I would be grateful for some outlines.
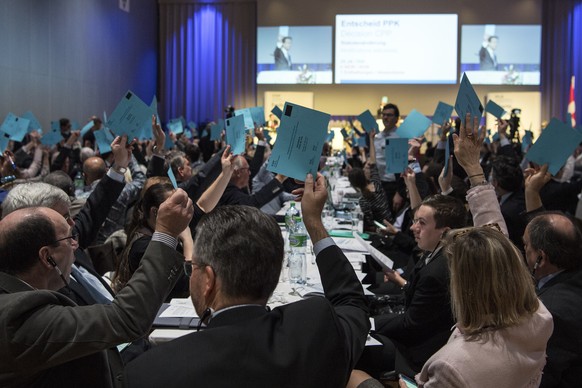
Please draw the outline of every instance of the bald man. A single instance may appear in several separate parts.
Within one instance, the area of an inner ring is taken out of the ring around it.
[[[99,180],[104,177],[107,172],[107,167],[104,160],[100,157],[94,157],[87,158],[83,164],[83,172],[85,176],[85,181],[86,185],[90,186],[94,182]]]
[[[0,221],[0,386],[112,387],[119,384],[118,376],[122,373],[118,366],[110,364],[105,349],[136,339],[147,334],[159,308],[181,274],[184,257],[176,251],[177,237],[187,226],[193,214],[193,205],[184,191],[178,190],[159,207],[155,231],[141,264],[125,289],[118,293],[110,305],[79,306],[57,290],[69,282],[77,241],[73,230],[60,213],[48,208],[24,208],[13,212]]]

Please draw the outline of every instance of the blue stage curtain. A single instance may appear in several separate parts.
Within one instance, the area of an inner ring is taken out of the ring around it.
[[[228,105],[233,105],[237,108],[256,106],[256,45],[257,11],[256,1],[210,2],[183,1],[180,3],[160,0],[160,114],[167,119],[184,115],[187,119],[199,122],[213,120],[224,117],[224,108]]]
[[[581,121],[582,98],[582,0],[544,0],[542,12],[542,59],[541,66],[542,114],[544,119],[555,117],[566,121],[570,85],[572,74],[577,78],[575,88],[576,94],[578,125]]]

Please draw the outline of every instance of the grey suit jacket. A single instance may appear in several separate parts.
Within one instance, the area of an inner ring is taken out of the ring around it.
[[[14,276],[0,272],[0,387],[24,386],[29,387],[49,386],[70,387],[74,386],[93,387],[110,387],[118,384],[117,378],[121,371],[111,368],[105,350],[122,343],[132,341],[147,334],[159,308],[181,273],[182,255],[165,244],[153,240],[146,251],[141,266],[124,289],[118,293],[111,305],[78,306],[70,299],[58,292],[46,290],[35,290]]]

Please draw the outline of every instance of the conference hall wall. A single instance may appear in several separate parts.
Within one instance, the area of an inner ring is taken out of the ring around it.
[[[123,94],[129,89],[149,102],[156,91],[158,59],[158,6],[156,0],[131,1],[129,14],[120,9],[118,0],[2,0],[0,7],[0,121],[9,112],[20,115],[29,110],[33,112],[45,129],[49,129],[51,120],[67,117],[83,125],[88,117],[93,114],[102,115],[104,110],[110,114]]]
[[[541,25],[541,0],[524,0],[506,1],[494,0],[485,2],[465,0],[394,0],[390,1],[368,0],[295,0],[291,1],[273,0],[258,0],[258,27],[293,26],[335,26],[337,14],[458,14],[458,42],[442,41],[438,28],[433,32],[433,43],[437,46],[443,46],[454,44],[458,47],[457,73],[460,72],[461,25],[473,25],[498,24],[529,25]],[[439,100],[454,103],[458,84],[337,84],[295,85],[257,84],[258,105],[264,104],[264,91],[306,91],[314,93],[314,108],[335,115],[355,115],[368,108],[374,113],[380,103],[382,96],[387,96],[390,102],[398,104],[402,114],[407,114],[411,109],[416,109],[427,115],[432,115]],[[488,93],[501,92],[540,91],[540,86],[475,85],[475,89],[483,101]],[[440,60],[437,56],[424,66],[432,66]]]

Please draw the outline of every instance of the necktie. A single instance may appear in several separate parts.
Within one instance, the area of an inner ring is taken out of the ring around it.
[[[102,304],[110,304],[111,300],[104,295],[99,289],[104,287],[101,284],[97,285],[93,283],[98,279],[92,279],[86,276],[74,265],[72,267],[72,275],[77,282],[84,287],[87,292],[94,298],[97,303]]]

